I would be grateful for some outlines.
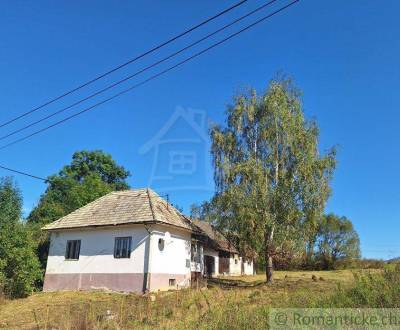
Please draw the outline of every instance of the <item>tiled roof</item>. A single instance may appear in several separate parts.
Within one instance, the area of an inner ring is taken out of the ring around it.
[[[75,228],[116,225],[140,223],[162,223],[186,229],[193,230],[193,226],[190,220],[183,215],[171,205],[150,189],[139,189],[135,190],[131,190],[112,192],[47,225],[42,228],[44,230],[53,230]]]
[[[199,220],[194,220],[192,219],[193,224],[199,228],[201,229],[214,244],[213,244],[215,248],[221,250],[236,253],[238,253],[237,249],[233,246],[231,242],[208,222]]]

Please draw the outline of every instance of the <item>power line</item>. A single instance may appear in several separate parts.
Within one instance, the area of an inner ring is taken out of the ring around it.
[[[188,34],[208,23],[225,14],[247,2],[249,0],[243,0],[222,11],[200,23],[177,35],[162,43],[139,55],[122,64],[121,64],[106,72],[101,74],[90,80],[60,95],[47,101],[44,103],[18,116],[11,119],[6,122],[1,124],[0,128],[10,124],[16,121],[47,106],[87,86],[132,63],[158,50],[167,45]]]
[[[187,50],[217,34],[236,24],[246,18],[264,9],[278,0],[271,0],[246,14],[240,17],[209,34],[181,49],[144,68],[114,83],[84,98],[77,101],[72,104],[57,111],[23,127],[13,131],[5,135],[0,137],[0,141],[12,136],[25,130],[33,126],[53,117],[74,107],[107,91],[129,80],[170,59]]]
[[[118,93],[76,113],[50,125],[32,133],[0,147],[0,151],[1,150],[18,143],[63,123],[73,118],[78,116],[114,99],[135,89],[140,86],[145,84],[150,81],[194,59],[212,49],[222,44],[236,36],[244,32],[277,14],[288,8],[301,0],[295,0],[273,12],[265,16],[260,19],[223,39],[216,43],[215,43],[199,52],[158,73]]]
[[[46,182],[48,181],[47,179],[34,175],[24,172],[13,169],[3,166],[0,165],[0,169],[2,169],[8,171],[25,176],[36,179]]]

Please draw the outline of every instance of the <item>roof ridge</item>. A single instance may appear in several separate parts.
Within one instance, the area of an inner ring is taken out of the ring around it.
[[[153,215],[154,216],[154,220],[159,220],[164,221],[156,218],[156,213],[154,210],[154,204],[153,204],[151,199],[150,192],[154,194],[156,199],[156,202],[159,203],[168,210],[170,210],[167,212],[172,212],[176,214],[180,219],[183,222],[190,226],[193,226],[193,222],[190,219],[190,218],[185,215],[176,208],[173,204],[166,200],[161,196],[156,193],[155,191],[150,188],[147,188],[150,204]]]
[[[189,218],[185,215],[179,210],[171,203],[167,200],[166,200],[161,196],[159,195],[154,191],[150,188],[147,189],[156,195],[154,197],[158,199],[158,203],[159,202],[165,207],[173,211],[179,216],[183,218],[189,222],[191,224],[192,222],[188,219]]]
[[[149,191],[149,188],[147,188],[146,191],[147,191],[147,195],[149,200],[150,209],[153,217],[153,221],[154,219],[156,222],[155,213],[153,207],[153,205]]]
[[[184,219],[185,220],[191,225],[195,225],[193,221],[191,220],[189,216],[186,216],[186,215],[182,213],[178,210],[179,213]]]

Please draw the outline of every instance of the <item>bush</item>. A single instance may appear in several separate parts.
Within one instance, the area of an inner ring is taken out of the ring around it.
[[[19,190],[10,178],[0,179],[0,289],[0,293],[12,298],[25,296],[30,293],[35,289],[35,284],[39,281],[42,276],[38,259],[35,254],[35,245],[30,231],[25,224],[21,222],[22,206],[22,198]]]
[[[4,232],[0,233],[0,240],[2,244],[0,247],[0,284],[2,288],[2,292],[8,297],[14,298],[23,297],[33,292],[37,283],[41,279],[42,275],[39,262],[34,249],[34,244],[29,231],[23,224],[17,223],[14,227]]]
[[[400,307],[400,265],[389,265],[381,272],[370,272],[366,274],[355,274],[355,286],[348,289],[340,289],[333,295],[331,299],[326,302],[322,302],[320,306],[327,305],[330,307],[351,308],[361,307],[376,308],[396,308]]]

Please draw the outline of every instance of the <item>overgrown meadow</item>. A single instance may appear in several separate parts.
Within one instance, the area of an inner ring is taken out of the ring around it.
[[[163,292],[145,296],[98,292],[76,292],[38,293],[24,299],[2,300],[0,312],[0,328],[11,329],[131,329],[135,328],[154,329],[264,329],[268,327],[268,312],[271,307],[374,307],[380,308],[400,307],[400,268],[392,265],[382,270],[299,272],[277,272],[275,284],[265,284],[264,276],[242,277],[208,281],[208,288]]]

